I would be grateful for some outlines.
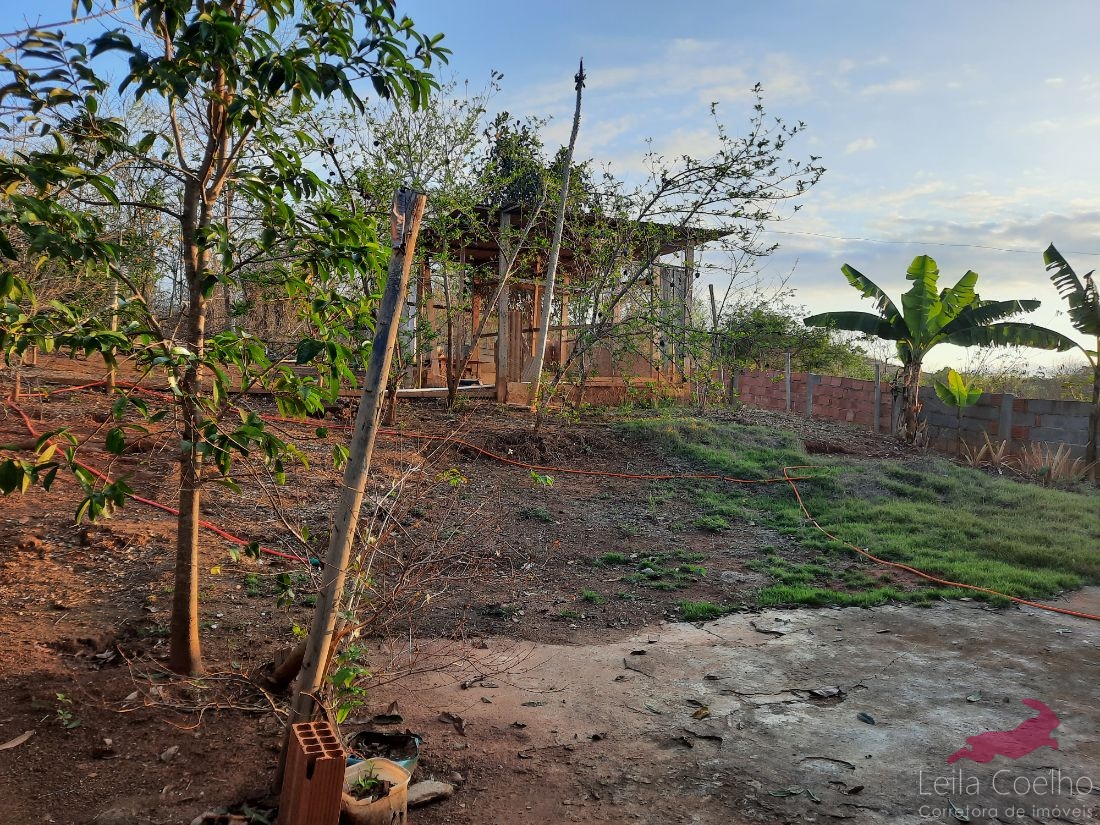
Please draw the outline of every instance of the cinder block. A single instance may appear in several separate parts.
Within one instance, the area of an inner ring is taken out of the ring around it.
[[[279,825],[337,825],[340,817],[340,807],[346,761],[346,754],[335,730],[327,721],[298,723],[292,726],[290,744],[280,798]]]

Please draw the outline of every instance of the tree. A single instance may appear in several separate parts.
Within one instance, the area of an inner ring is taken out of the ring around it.
[[[949,369],[943,381],[937,380],[933,383],[937,397],[946,405],[956,410],[956,456],[962,456],[962,445],[961,426],[963,409],[977,403],[983,392],[982,388],[976,385],[973,379],[967,379],[953,369]]]
[[[1044,253],[1044,260],[1052,281],[1069,306],[1068,313],[1071,322],[1076,330],[1095,339],[1095,349],[1090,350],[1080,347],[1088,360],[1093,372],[1092,394],[1092,407],[1089,420],[1089,431],[1085,460],[1092,463],[1094,476],[1100,438],[1100,291],[1091,271],[1079,278],[1052,243]]]
[[[922,439],[924,428],[920,415],[919,389],[923,362],[929,351],[943,342],[964,346],[1026,346],[1066,352],[1078,345],[1060,333],[1028,323],[1003,320],[1037,309],[1041,302],[1034,300],[983,301],[974,289],[979,275],[969,270],[953,287],[937,292],[939,272],[936,262],[925,254],[913,259],[906,276],[913,286],[901,297],[901,311],[878,286],[848,264],[843,265],[842,271],[849,283],[864,296],[874,300],[878,314],[854,311],[821,313],[804,319],[804,324],[862,333],[895,342],[901,366],[897,382],[900,393],[901,413],[898,419],[898,435],[915,443]]]
[[[549,395],[574,365],[582,364],[594,348],[620,336],[634,336],[647,319],[664,329],[668,352],[684,352],[689,302],[683,300],[699,271],[694,254],[703,244],[721,241],[722,253],[750,261],[770,254],[776,248],[762,239],[765,224],[781,219],[780,204],[801,197],[825,172],[815,155],[804,161],[786,157],[790,144],[806,126],[801,122],[791,125],[765,114],[762,87],[752,89],[755,97],[745,134],[732,134],[719,117],[717,103],[711,106],[717,148],[709,156],[668,158],[651,151],[646,157],[648,180],[634,188],[606,173],[591,185],[570,227],[574,256],[574,289],[571,299],[573,323],[580,327],[569,355],[563,359],[547,389]],[[656,270],[669,248],[682,248],[685,243],[692,252],[686,255],[675,301],[655,294]]]
[[[239,391],[263,380],[278,391],[285,413],[320,409],[322,385],[278,366],[258,340],[230,329],[208,336],[208,305],[216,287],[256,272],[302,302],[312,332],[296,347],[299,364],[322,361],[332,384],[350,376],[353,331],[371,325],[369,301],[337,288],[337,280],[379,269],[383,255],[372,222],[346,208],[306,162],[320,147],[290,121],[322,100],[338,97],[362,107],[362,81],[383,97],[407,96],[416,106],[426,100],[434,84],[429,67],[445,55],[440,36],[422,36],[408,18],[397,18],[394,0],[175,0],[138,0],[134,5],[138,35],[120,27],[80,44],[51,31],[29,31],[12,58],[0,54],[0,69],[11,78],[0,90],[0,104],[22,105],[37,132],[38,146],[0,163],[0,184],[8,194],[0,210],[0,255],[13,259],[12,235],[46,259],[115,278],[124,292],[124,325],[116,334],[101,316],[62,304],[38,308],[27,282],[8,270],[0,278],[0,299],[6,300],[0,339],[7,356],[35,343],[101,353],[110,362],[116,352],[129,352],[142,366],[165,373],[178,407],[180,488],[169,666],[178,672],[198,672],[202,666],[198,632],[199,508],[202,485],[209,475],[230,485],[233,455],[259,451],[280,475],[284,456],[294,450],[267,431],[258,415],[233,412],[228,364],[240,374]],[[102,210],[124,208],[167,215],[179,240],[178,263],[186,293],[178,340],[160,323],[124,266],[121,245],[105,234]],[[160,126],[142,129],[100,113],[109,83],[94,59],[104,53],[128,58],[116,89],[160,111]],[[134,199],[120,198],[117,165],[155,170],[174,182],[174,198]],[[230,231],[231,201],[251,206],[251,231],[243,238]]]
[[[732,366],[763,370],[785,368],[785,356],[790,353],[794,370],[819,372],[842,371],[853,367],[861,360],[862,352],[852,343],[836,340],[839,336],[824,328],[807,328],[795,314],[797,309],[772,302],[738,307],[720,317],[718,330],[722,349]]]

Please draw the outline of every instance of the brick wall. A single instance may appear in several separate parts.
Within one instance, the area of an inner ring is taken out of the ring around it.
[[[800,373],[791,373],[791,411],[805,416],[808,410],[814,417],[856,424],[873,429],[875,416],[875,394],[873,381]],[[786,410],[786,385],[784,372],[747,372],[740,376],[738,387],[741,400],[748,405],[765,409]],[[891,399],[889,383],[881,382],[880,389],[879,429],[887,433],[891,426]],[[808,393],[808,383],[813,385],[813,393]]]
[[[1088,436],[1089,402],[1015,398],[1012,394],[984,393],[976,404],[963,410],[961,429],[963,440],[976,447],[984,443],[983,432],[995,443],[1008,439],[1016,452],[1028,443],[1067,444],[1074,455],[1083,455]],[[873,381],[792,372],[790,400],[791,412],[873,428],[875,416],[875,387]],[[785,375],[781,372],[746,372],[739,379],[739,396],[745,404],[764,409],[785,410],[787,403]],[[920,390],[932,446],[953,452],[956,438],[956,411],[941,402],[931,387]],[[892,400],[890,383],[880,382],[879,412],[879,431],[889,432],[891,428]]]
[[[996,394],[984,393],[975,406],[964,409],[960,428],[963,440],[974,447],[984,443],[983,433],[987,433],[994,444],[1007,439],[1012,450],[1017,451],[1029,443],[1066,444],[1074,456],[1083,455],[1088,438],[1088,421],[1090,406],[1089,402],[1017,398],[1011,394]],[[932,443],[938,448],[953,450],[955,445],[957,420],[956,410],[942,403],[931,388],[922,388],[921,397]]]

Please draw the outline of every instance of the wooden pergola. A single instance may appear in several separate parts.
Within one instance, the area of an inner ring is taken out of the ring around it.
[[[506,263],[497,239],[508,233],[518,236],[527,217],[521,207],[496,208],[479,207],[472,216],[455,216],[456,232],[444,239],[426,230],[421,246],[427,255],[409,305],[421,326],[439,330],[445,323],[446,306],[433,283],[433,267],[440,259],[470,272],[469,308],[460,319],[451,319],[463,329],[457,339],[474,348],[465,378],[495,385],[497,400],[507,401],[509,383],[519,382],[534,353],[535,339],[542,324],[541,302],[551,229],[547,220],[532,227],[527,246],[493,307],[486,305],[498,291]],[[682,266],[661,264],[654,267],[655,286],[664,301],[679,308],[681,322],[686,327],[695,277],[695,255],[697,247],[727,234],[716,230],[690,229],[650,222],[629,224],[648,240],[645,260],[682,255]],[[577,228],[596,220],[582,213],[568,217],[566,239],[560,252],[554,300],[558,318],[551,328],[545,363],[552,368],[567,359],[578,326],[570,322],[571,299],[585,286],[585,274],[579,266],[586,258],[568,242],[570,226]],[[639,357],[617,373],[610,359],[597,365],[596,378],[621,378],[624,371],[639,380],[661,379],[660,370],[654,363],[667,362],[666,377],[683,380],[688,371],[683,352],[663,353],[654,339],[648,358]],[[455,356],[444,346],[436,345],[424,380],[427,385],[445,384],[447,359]],[[486,312],[495,313],[477,341],[468,340]],[[625,222],[599,218],[607,226],[622,228]]]

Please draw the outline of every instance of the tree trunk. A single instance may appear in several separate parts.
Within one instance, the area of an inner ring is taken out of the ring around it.
[[[207,253],[199,241],[199,230],[206,225],[204,212],[200,212],[202,188],[196,181],[185,187],[181,225],[183,267],[188,293],[184,340],[191,354],[189,362],[178,380],[183,431],[179,457],[180,483],[174,586],[170,633],[169,668],[180,674],[195,674],[203,671],[199,635],[199,530],[203,456],[201,452],[203,414],[199,399],[202,375],[201,360],[204,354],[207,301],[203,291],[203,281],[206,273]]]
[[[904,366],[900,375],[901,391],[901,412],[898,422],[897,435],[910,443],[919,444],[923,430],[923,423],[920,418],[922,406],[919,398],[920,382],[922,371],[922,365],[920,361],[912,361]]]
[[[186,371],[181,382],[183,429],[180,456],[180,485],[173,601],[170,625],[170,643],[169,666],[173,671],[182,674],[195,674],[203,671],[199,635],[199,609],[198,602],[200,561],[199,554],[200,499],[202,476],[202,453],[198,450],[202,439],[202,413],[196,398],[200,389],[201,371],[195,361]],[[187,342],[197,349],[196,357],[201,355],[205,329],[205,301],[196,285],[192,292],[187,321]]]

